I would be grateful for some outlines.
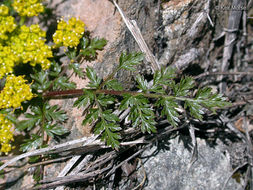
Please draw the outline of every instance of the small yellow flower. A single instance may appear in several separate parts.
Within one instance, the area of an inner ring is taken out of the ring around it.
[[[16,58],[15,62],[18,63],[30,63],[30,65],[34,66],[39,63],[44,70],[49,68],[51,64],[51,62],[47,59],[53,57],[52,50],[51,52],[51,47],[45,44],[46,39],[44,39],[46,35],[45,31],[41,30],[38,24],[34,25],[32,25],[29,27],[22,25],[15,35],[11,36],[10,40],[7,42]]]
[[[0,145],[1,149],[0,150],[0,154],[3,153],[8,154],[12,149],[13,148],[10,143],[12,141],[14,141],[13,135],[14,127],[13,123],[9,120],[2,114],[0,114]]]
[[[30,17],[34,16],[38,16],[38,14],[43,12],[44,10],[44,6],[42,5],[42,1],[44,0],[14,0],[13,4],[12,5],[17,12],[18,12],[20,16],[26,16]]]
[[[82,21],[73,17],[70,19],[69,19],[68,23],[63,20],[61,20],[58,22],[57,29],[53,36],[54,43],[56,44],[56,47],[64,46],[66,47],[70,47],[72,48],[77,46],[78,45],[83,34],[85,29],[84,30],[85,25]]]
[[[0,109],[9,108],[17,108],[21,107],[21,103],[25,101],[30,100],[34,97],[31,91],[30,85],[25,83],[28,81],[24,79],[24,76],[15,76],[12,74],[13,75],[8,75],[6,79],[5,85],[3,89],[0,94]]]
[[[0,8],[0,16],[7,16],[9,12],[9,10],[7,6],[3,5],[1,5]]]
[[[0,43],[0,79],[4,77],[6,74],[14,72],[13,71],[13,70],[15,58],[12,52],[10,47],[8,46],[2,46]]]
[[[8,38],[7,32],[8,33],[9,31],[9,33],[13,31],[16,27],[15,21],[14,17],[8,15],[9,11],[8,7],[4,5],[1,5],[0,8],[0,40],[7,40]]]

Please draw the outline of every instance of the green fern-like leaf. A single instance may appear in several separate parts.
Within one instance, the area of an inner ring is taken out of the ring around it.
[[[61,126],[59,126],[56,124],[52,125],[49,123],[47,123],[44,128],[44,129],[47,134],[48,135],[52,137],[54,137],[56,135],[62,135],[68,133],[68,130]]]
[[[32,88],[37,91],[44,91],[50,87],[52,83],[52,81],[49,81],[48,78],[49,73],[50,72],[46,71],[41,70],[41,71],[34,74],[32,74],[30,75],[33,80],[34,80],[34,83],[32,84]]]
[[[227,102],[226,98],[221,94],[218,94],[212,93],[212,89],[208,87],[204,87],[204,88],[198,90],[194,99],[204,106],[205,107],[210,110],[214,112],[212,113],[215,113],[215,108],[220,107],[230,106],[232,104],[228,102]]]
[[[87,59],[92,58],[94,58],[96,55],[96,51],[99,50],[103,50],[104,46],[108,43],[107,42],[103,37],[102,39],[96,38],[89,40],[87,38],[83,38],[81,44],[82,42],[82,51],[80,51],[80,55],[81,54],[87,58]]]
[[[61,90],[72,89],[76,88],[76,84],[74,82],[70,82],[68,78],[65,76],[60,76],[62,77],[58,77],[54,82],[54,84],[53,89],[56,90]]]
[[[73,69],[73,70],[75,74],[76,75],[82,78],[84,77],[84,72],[82,68],[81,68],[79,63],[77,62],[69,64],[68,68],[69,66],[69,69]]]
[[[74,107],[76,107],[80,108],[81,106],[86,107],[88,103],[89,104],[92,104],[93,100],[94,102],[95,97],[94,92],[93,94],[92,90],[87,89],[83,89],[84,93],[84,94],[77,99],[74,103]]]
[[[121,103],[120,109],[127,109],[128,107],[132,108],[130,110],[129,118],[132,122],[133,127],[137,127],[140,126],[142,133],[149,132],[147,133],[156,132],[156,129],[155,124],[156,124],[155,120],[155,116],[150,104],[149,105],[148,99],[142,96],[137,96],[125,95],[125,96]]]
[[[99,118],[99,109],[95,108],[90,108],[92,109],[89,109],[87,114],[85,118],[82,123],[82,125],[86,125],[87,123],[91,123],[95,121]]]
[[[94,134],[98,134],[102,133],[101,140],[106,141],[108,146],[112,146],[110,147],[115,148],[119,147],[119,139],[121,139],[121,137],[117,131],[121,130],[120,126],[114,122],[109,122],[103,119],[96,125],[94,132],[96,133]]]
[[[93,68],[92,68],[88,66],[86,69],[86,74],[89,80],[90,80],[88,86],[88,87],[97,89],[99,86],[102,80],[100,79],[102,78],[99,78]]]
[[[147,80],[144,79],[144,76],[138,75],[137,74],[136,80],[138,84],[137,87],[145,93],[148,92],[149,89]]]
[[[16,128],[20,131],[24,130],[25,129],[30,130],[37,125],[42,121],[43,113],[39,106],[35,106],[31,107],[31,113],[25,113],[25,118],[28,120],[24,120],[17,122]]]
[[[159,107],[162,107],[162,111],[161,112],[162,116],[166,116],[168,121],[172,126],[176,127],[180,121],[179,118],[179,114],[176,109],[177,108],[179,107],[177,102],[174,100],[176,99],[161,98],[157,101],[156,105]]]
[[[144,57],[142,53],[133,53],[127,54],[126,52],[121,54],[119,62],[120,62],[119,64],[119,68],[122,69],[133,71],[136,69],[133,67],[137,65],[140,64]]]
[[[107,81],[105,85],[108,90],[116,90],[120,91],[124,89],[123,88],[122,84],[117,81],[119,80],[114,79],[110,79],[112,80]]]
[[[25,152],[32,149],[36,149],[42,145],[42,140],[41,136],[34,134],[31,135],[32,138],[30,139],[26,139],[24,144],[21,144],[20,150],[24,152]]]
[[[190,112],[191,115],[197,119],[202,120],[203,118],[203,114],[205,113],[202,106],[196,101],[189,100],[185,101],[185,109],[188,108],[189,108]]]
[[[173,83],[173,79],[177,76],[176,75],[175,69],[171,68],[172,67],[168,67],[166,68],[163,67],[159,70],[155,71],[153,78],[153,84],[150,89],[150,91],[157,93],[165,94],[165,90],[164,87],[171,87]]]
[[[58,121],[62,122],[66,120],[67,118],[67,116],[63,110],[59,110],[61,109],[56,105],[50,106],[49,104],[45,104],[43,107],[45,116],[48,121]]]
[[[180,83],[176,84],[173,85],[173,89],[175,94],[175,96],[188,96],[190,92],[190,88],[191,89],[193,88],[195,84],[194,85],[194,81],[192,77],[184,77],[186,78],[181,78]]]

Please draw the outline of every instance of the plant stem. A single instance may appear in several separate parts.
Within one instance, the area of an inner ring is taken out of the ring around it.
[[[19,23],[19,26],[22,26],[26,20],[26,17],[25,16],[21,16]]]
[[[107,94],[119,96],[127,95],[136,96],[141,95],[148,98],[153,98],[157,99],[159,98],[174,99],[182,101],[190,100],[189,101],[193,100],[191,98],[183,97],[178,97],[167,95],[159,94],[155,94],[133,91],[127,91],[125,90],[121,91],[109,90],[101,89],[97,89],[99,90],[94,90],[94,94]],[[60,98],[64,97],[69,96],[77,97],[82,95],[86,92],[83,91],[83,89],[73,89],[75,90],[71,90],[57,91],[49,92],[43,95],[46,98]]]

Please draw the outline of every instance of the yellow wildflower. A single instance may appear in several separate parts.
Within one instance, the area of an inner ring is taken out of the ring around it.
[[[3,89],[0,94],[0,109],[7,108],[17,108],[21,107],[21,103],[27,100],[31,100],[33,97],[33,93],[32,95],[31,89],[29,84],[26,84],[27,80],[24,79],[24,76],[15,76],[12,74],[13,75],[8,75],[6,79],[5,85]]]
[[[20,16],[26,16],[30,17],[34,16],[38,16],[38,14],[44,11],[44,7],[41,2],[44,0],[14,0],[14,1],[12,5],[17,12],[18,12]]]
[[[13,148],[10,143],[12,141],[14,141],[13,135],[14,127],[12,122],[6,118],[5,118],[3,114],[0,114],[0,145],[1,149],[0,150],[0,154],[2,153],[6,153],[6,154],[11,151],[12,147]]]
[[[85,24],[80,20],[73,17],[70,19],[69,19],[68,23],[63,20],[61,20],[58,22],[57,29],[53,36],[54,43],[55,43],[57,47],[62,46],[62,45],[66,47],[76,47],[79,43],[80,39],[82,36],[84,32],[84,30]]]
[[[0,43],[0,79],[6,75],[6,74],[14,72],[13,71],[14,63],[15,59],[14,55],[13,55],[10,47],[8,46],[2,46]]]
[[[45,31],[41,30],[38,24],[34,25],[32,25],[29,27],[22,25],[18,32],[15,35],[11,36],[10,41],[7,43],[10,45],[14,55],[16,56],[16,60],[14,60],[18,63],[30,63],[30,65],[34,66],[39,63],[44,70],[49,68],[51,64],[51,63],[48,59],[48,58],[53,57],[52,50],[51,52],[51,47],[45,44],[46,39],[44,39],[46,35]]]
[[[7,6],[3,5],[1,5],[0,8],[0,16],[7,16],[9,12],[9,10]]]
[[[4,40],[8,39],[8,35],[5,33],[10,32],[12,32],[16,27],[15,21],[14,17],[8,15],[9,11],[8,7],[4,5],[1,5],[0,8],[0,40]]]

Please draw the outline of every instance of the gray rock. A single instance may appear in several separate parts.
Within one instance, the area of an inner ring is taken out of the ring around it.
[[[222,188],[226,180],[232,171],[229,157],[223,154],[223,147],[224,145],[220,142],[217,146],[213,147],[209,147],[204,140],[197,139],[198,145],[198,149],[199,153],[198,160],[194,163],[190,169],[189,169],[192,153],[192,152],[185,147],[183,141],[179,141],[179,137],[177,137],[168,141],[169,145],[169,150],[158,150],[156,146],[154,146],[150,149],[145,151],[142,156],[144,157],[143,162],[148,181],[146,187],[143,188],[146,190],[193,190],[191,189],[198,190],[217,190]],[[242,186],[235,181],[235,180],[231,178],[228,183],[225,189],[235,189],[237,190],[242,189]],[[143,171],[139,170],[138,173],[139,177],[138,178],[140,182],[143,178]]]

